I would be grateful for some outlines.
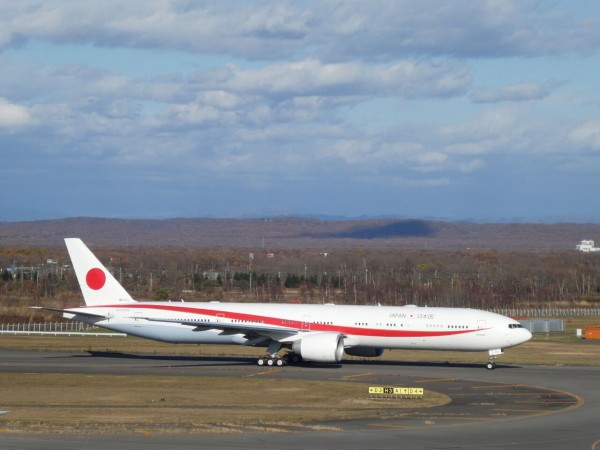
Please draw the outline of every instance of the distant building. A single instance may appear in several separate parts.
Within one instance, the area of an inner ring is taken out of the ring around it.
[[[15,279],[16,277],[16,272],[12,267],[8,267],[4,269],[0,269],[0,274],[3,280]]]
[[[600,251],[600,248],[595,247],[595,244],[593,240],[582,240],[580,244],[576,245],[576,250],[582,252],[596,252]]]
[[[204,271],[202,275],[204,279],[208,280],[217,281],[219,277],[219,272],[211,271]]]

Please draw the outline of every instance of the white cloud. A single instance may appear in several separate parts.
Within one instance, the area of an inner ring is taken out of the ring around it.
[[[475,103],[487,103],[504,102],[508,101],[513,102],[535,100],[543,99],[552,93],[558,85],[558,83],[552,82],[525,82],[494,88],[478,88],[469,94],[469,99]]]
[[[22,0],[18,2],[3,2],[0,6],[0,46],[16,46],[30,39],[48,40],[57,43],[92,43],[99,46],[178,50],[195,53],[214,54],[225,53],[248,59],[306,58],[349,60],[357,57],[374,60],[391,60],[415,55],[477,57],[520,55],[534,56],[596,51],[600,42],[599,20],[590,17],[578,18],[577,5],[548,6],[533,0],[478,1],[462,0],[442,3],[438,0],[381,2],[306,1],[302,2],[187,2],[152,0],[141,2],[125,2],[114,0],[90,3],[73,0],[50,2],[38,0]]]
[[[210,123],[217,123],[224,125],[226,121],[230,121],[235,119],[235,113],[228,112],[223,112],[218,109],[211,106],[205,106],[197,104],[185,104],[181,105],[174,105],[165,112],[169,116],[167,120],[172,120],[172,124],[176,126],[179,123],[200,125]]]
[[[278,4],[229,2],[189,4],[185,2],[159,0],[125,3],[115,0],[106,0],[99,3],[88,4],[75,0],[64,0],[58,3],[35,0],[24,0],[17,3],[3,3],[0,8],[0,46],[18,45],[29,39],[49,40],[55,43],[90,43],[106,47],[121,46],[132,48],[165,49],[207,53],[228,52],[239,55],[264,57],[272,53],[283,54],[286,41],[293,42],[301,38],[306,28],[305,22],[311,14],[298,9],[291,3]]]
[[[600,119],[592,119],[576,127],[569,133],[569,137],[572,143],[578,146],[576,147],[590,148],[596,150],[600,150]]]
[[[31,114],[27,108],[10,102],[4,98],[0,98],[0,128],[12,128],[25,126],[31,123]]]
[[[465,91],[471,81],[469,71],[464,65],[452,62],[434,63],[408,60],[393,64],[369,64],[361,62],[337,63],[325,63],[312,59],[304,59],[297,62],[273,64],[257,69],[244,69],[231,65],[225,70],[197,74],[198,78],[209,85],[214,83],[238,93],[257,93],[261,95],[312,96],[318,95],[323,96],[395,95],[407,98],[449,96],[457,95]]]

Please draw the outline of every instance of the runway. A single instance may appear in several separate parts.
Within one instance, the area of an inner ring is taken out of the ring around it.
[[[15,436],[1,432],[2,420],[8,419],[11,413],[0,415],[0,449],[80,449],[84,444],[87,449],[121,448],[134,450],[173,447],[181,448],[260,449],[516,449],[575,449],[600,450],[600,430],[598,426],[600,414],[600,394],[598,390],[600,367],[499,366],[495,371],[487,371],[480,365],[379,362],[350,362],[333,366],[290,366],[274,369],[255,366],[254,359],[108,353],[41,352],[21,350],[0,350],[0,372],[27,373],[107,374],[114,375],[143,374],[180,376],[237,377],[260,377],[266,383],[275,378],[338,381],[359,381],[375,385],[403,385],[420,386],[451,396],[452,402],[448,405],[428,410],[417,409],[397,418],[341,420],[321,423],[324,429],[335,429],[339,431],[301,431],[284,429],[272,433],[256,432],[221,435],[152,436],[134,435],[102,436]],[[0,397],[0,410],[9,409],[2,405]]]

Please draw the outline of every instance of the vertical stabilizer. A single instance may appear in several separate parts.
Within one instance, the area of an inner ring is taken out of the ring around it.
[[[87,306],[93,306],[106,305],[123,302],[132,302],[134,301],[128,293],[79,238],[66,238],[65,243],[83,295],[85,302]]]

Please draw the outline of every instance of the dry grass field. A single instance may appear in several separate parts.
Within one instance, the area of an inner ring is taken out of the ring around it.
[[[414,407],[417,400],[383,401],[369,399],[367,385],[363,383],[344,382],[271,380],[252,378],[236,379],[234,383],[228,378],[145,376],[113,376],[101,375],[87,376],[56,374],[0,374],[2,396],[1,408],[11,410],[11,414],[0,419],[0,432],[55,433],[171,433],[234,432],[249,429],[279,430],[309,428],[313,422],[335,419],[398,414],[402,408]],[[424,398],[418,401],[418,407],[432,407],[446,403],[448,398],[438,393],[426,391]]]
[[[0,416],[0,433],[54,434],[141,433],[227,433],[248,430],[264,430],[286,432],[301,429],[324,429],[317,422],[358,417],[390,417],[401,415],[403,409],[435,407],[447,403],[450,398],[427,389],[422,399],[370,399],[368,393],[368,384],[355,382],[312,381],[253,378],[246,377],[204,377],[83,375],[49,374],[23,374],[1,373],[0,378],[0,409],[12,411],[7,415]]]

